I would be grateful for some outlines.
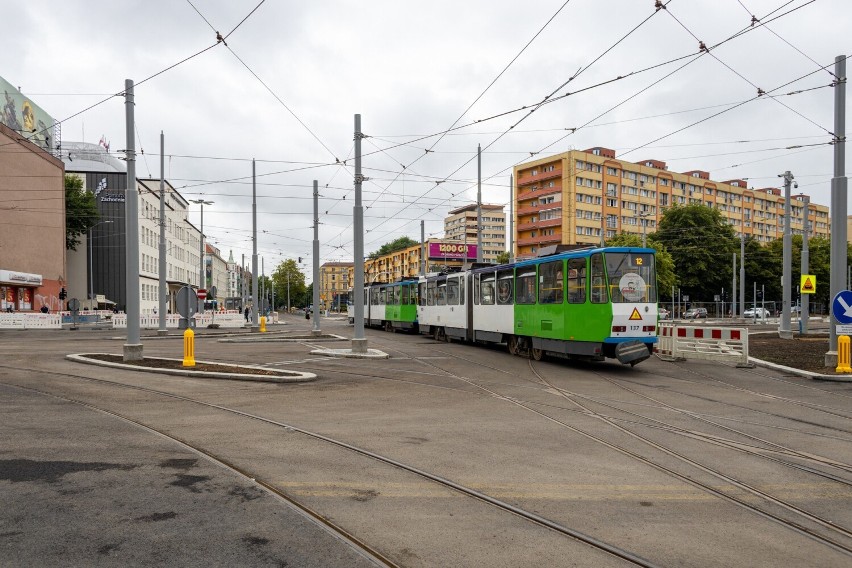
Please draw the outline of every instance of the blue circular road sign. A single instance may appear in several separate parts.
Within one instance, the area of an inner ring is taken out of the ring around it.
[[[839,292],[835,297],[832,303],[832,313],[837,322],[843,325],[852,324],[852,291],[845,290]]]

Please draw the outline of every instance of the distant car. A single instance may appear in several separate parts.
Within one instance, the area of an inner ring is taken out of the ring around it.
[[[667,309],[660,307],[658,312],[659,314],[659,319],[663,320],[668,319],[670,319],[670,313]]]
[[[769,310],[762,308],[749,308],[743,313],[743,317],[748,318],[759,318],[764,319],[770,316]]]
[[[692,308],[687,310],[683,317],[686,319],[695,319],[702,318],[707,319],[707,312],[706,308]]]

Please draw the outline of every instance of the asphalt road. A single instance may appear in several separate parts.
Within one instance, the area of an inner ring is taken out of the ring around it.
[[[311,371],[320,377],[313,383],[281,385],[176,377],[82,365],[64,360],[65,353],[122,352],[115,331],[0,331],[0,565],[162,565],[363,566],[379,563],[402,566],[850,566],[852,549],[852,385],[820,383],[764,369],[743,369],[703,362],[664,363],[653,358],[633,368],[614,363],[530,362],[495,348],[439,343],[425,337],[368,330],[369,346],[391,354],[388,360],[326,359],[309,353],[318,346],[347,347],[346,342],[222,343],[202,332],[196,337],[196,359]],[[182,339],[144,339],[145,355],[181,357]],[[352,335],[345,322],[322,319],[322,331]],[[306,331],[312,323],[293,316],[283,328]]]

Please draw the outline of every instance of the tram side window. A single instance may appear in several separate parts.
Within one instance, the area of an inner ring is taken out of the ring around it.
[[[459,280],[456,278],[447,278],[447,305],[459,305]]]
[[[419,306],[426,306],[426,283],[421,281],[418,285]]]
[[[427,305],[432,306],[436,305],[436,287],[437,283],[434,281],[429,281],[427,287]]]
[[[492,305],[495,303],[494,296],[494,274],[492,273],[483,276],[480,286],[480,296],[483,305]]]
[[[400,305],[409,305],[409,285],[405,285],[400,287]],[[412,290],[413,292],[413,287]]]
[[[465,305],[465,277],[461,277],[459,280],[459,305]]]
[[[596,254],[591,257],[591,299],[592,303],[608,303],[607,286],[603,260],[601,254]]]
[[[576,304],[586,303],[586,259],[580,258],[568,260],[568,277],[567,281],[568,289],[568,297],[569,303]]]
[[[513,270],[502,270],[497,273],[497,293],[496,297],[498,305],[511,305],[513,302],[512,288],[513,276]]]
[[[563,264],[561,260],[553,262],[544,263],[539,266],[539,272],[540,276],[539,281],[540,285],[539,294],[539,303],[562,303],[564,283],[563,276]]]
[[[380,289],[378,288],[372,288],[370,291],[370,304],[373,305],[379,305],[379,299]]]
[[[447,302],[447,293],[446,295],[447,281],[442,281],[438,283],[436,294],[436,305],[441,306],[445,306]]]
[[[535,284],[536,274],[534,267],[521,269],[516,276],[516,304],[534,304],[536,300],[536,288]]]
[[[474,296],[473,300],[475,305],[480,305],[480,298],[481,274],[475,274],[473,277],[473,296]]]

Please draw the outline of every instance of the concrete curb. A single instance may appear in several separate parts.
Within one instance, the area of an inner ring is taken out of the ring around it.
[[[249,338],[219,339],[218,342],[227,343],[253,343],[276,342],[303,342],[307,341],[312,342],[337,341],[348,340],[348,338],[334,334],[323,334],[323,336],[302,335],[276,338],[264,337],[264,333],[259,337],[253,336]]]
[[[257,366],[248,365],[228,364],[228,366],[279,372],[282,376],[269,376],[220,372],[212,372],[158,368],[105,361],[89,358],[88,355],[112,355],[105,353],[90,353],[86,354],[72,354],[66,355],[66,359],[77,362],[94,365],[129,370],[191,377],[273,383],[295,383],[313,381],[318,377],[312,373],[293,371],[280,371]],[[224,365],[220,362],[198,361],[196,362],[214,365]],[[174,361],[182,361],[178,359],[153,357],[149,359],[156,359]]]
[[[757,359],[753,357],[749,357],[749,361],[759,366],[781,371],[800,376],[817,380],[837,382],[852,382],[852,375],[827,375],[798,369]]]
[[[373,349],[368,349],[367,353],[362,353],[354,352],[350,349],[320,349],[316,350],[312,350],[309,354],[331,357],[370,359],[389,359],[389,355],[379,350]]]
[[[195,337],[205,339],[214,339],[222,337],[241,336],[251,336],[260,333],[247,328],[232,328],[241,330],[243,331],[221,332],[213,331],[207,332],[195,330]],[[173,339],[183,339],[183,331],[177,331],[164,336],[156,335],[141,335],[140,341]],[[289,331],[281,330],[264,332],[270,335],[291,333]],[[114,336],[106,339],[117,340],[126,341],[127,336]]]

